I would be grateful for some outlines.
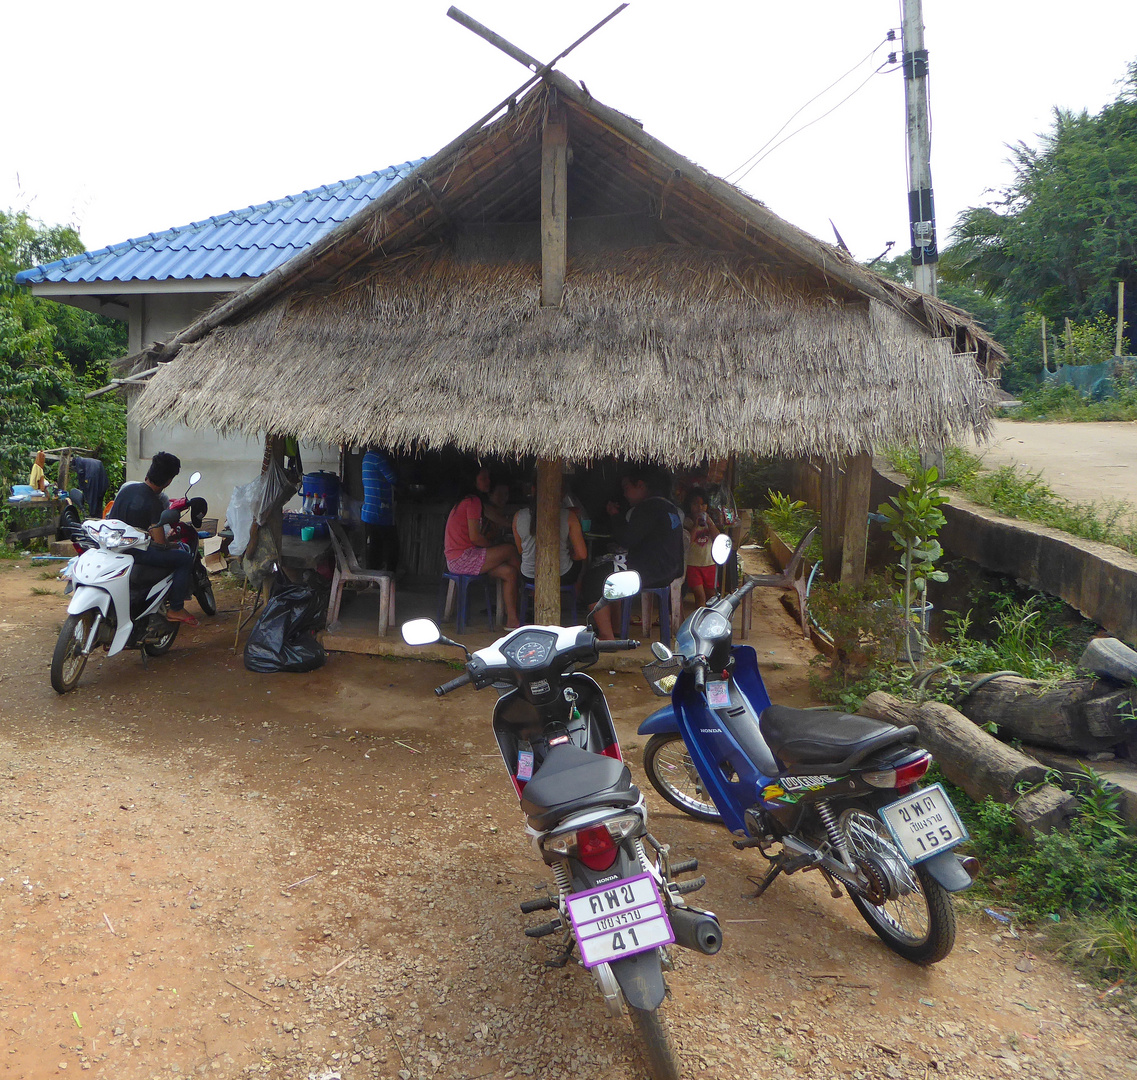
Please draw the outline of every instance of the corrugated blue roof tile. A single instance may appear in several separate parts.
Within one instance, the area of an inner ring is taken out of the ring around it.
[[[419,159],[286,197],[197,221],[21,271],[15,278],[18,285],[51,282],[90,283],[120,281],[261,277],[404,180],[424,159]]]

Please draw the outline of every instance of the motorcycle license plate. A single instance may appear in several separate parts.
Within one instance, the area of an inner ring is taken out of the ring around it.
[[[574,932],[580,948],[583,967],[590,968],[605,962],[613,962],[675,941],[655,880],[647,873],[638,876],[609,883],[587,891],[568,895],[566,901]]]
[[[937,784],[912,793],[882,808],[878,812],[908,862],[913,865],[956,846],[970,837],[941,785]]]

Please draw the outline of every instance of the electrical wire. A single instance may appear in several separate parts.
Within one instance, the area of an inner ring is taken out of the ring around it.
[[[872,57],[890,40],[886,37],[852,67],[796,110],[770,138],[753,154],[736,168],[725,174],[724,178],[728,179],[734,174],[745,168],[775,140],[796,117],[811,104],[841,82]]]
[[[891,61],[887,61],[876,69],[861,83],[844,98],[824,113],[792,132],[767,150],[733,181],[736,184],[741,182],[751,171],[774,151],[795,136],[814,124],[825,118],[849,100],[865,86],[874,76],[890,66]]]

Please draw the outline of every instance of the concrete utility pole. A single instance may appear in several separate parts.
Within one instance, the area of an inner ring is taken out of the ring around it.
[[[924,46],[924,32],[921,0],[904,0],[902,36],[907,138],[909,167],[909,205],[911,253],[916,291],[935,296],[937,291],[936,270],[938,255],[930,161],[930,123],[927,86],[928,68],[928,54]]]

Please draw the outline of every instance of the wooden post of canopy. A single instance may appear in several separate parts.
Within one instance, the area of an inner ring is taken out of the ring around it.
[[[822,540],[822,567],[826,580],[833,582],[839,580],[842,562],[840,499],[840,480],[841,472],[839,459],[827,459],[822,460],[821,473],[820,524]]]
[[[567,123],[562,109],[554,107],[549,110],[543,130],[541,184],[542,308],[559,310],[563,297],[567,257]],[[534,619],[538,624],[555,625],[560,624],[560,515],[562,460],[543,458],[538,461]],[[556,317],[551,311],[547,317]]]
[[[841,565],[841,582],[851,585],[859,585],[863,583],[865,576],[872,467],[872,454],[852,455],[847,459],[844,480],[844,520]]]
[[[539,459],[537,469],[537,510],[534,621],[540,625],[560,625],[560,515],[562,492],[562,462],[558,459]]]

